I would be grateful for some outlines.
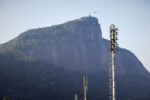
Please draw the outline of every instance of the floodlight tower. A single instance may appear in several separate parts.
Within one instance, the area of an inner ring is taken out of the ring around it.
[[[118,46],[117,42],[118,38],[117,40],[118,31],[117,33],[118,29],[115,27],[116,26],[112,24],[110,27],[110,45],[111,59],[111,66],[110,70],[111,68],[110,75],[110,91],[109,91],[111,95],[110,98],[110,100],[116,100],[115,89],[115,64],[114,62],[115,58],[114,60],[116,49],[117,51],[117,44]]]
[[[84,91],[83,96],[83,100],[87,100],[87,93],[86,95],[87,89],[87,77],[85,75],[83,78],[83,93]]]

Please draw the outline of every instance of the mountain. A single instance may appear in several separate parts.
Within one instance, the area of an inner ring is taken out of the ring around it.
[[[79,100],[81,100],[83,96],[82,89],[82,77],[87,74],[88,82],[88,89],[87,96],[88,100],[100,100],[98,99],[109,100],[109,74],[110,60],[109,45],[109,41],[103,38],[101,30],[100,25],[97,18],[93,17],[82,17],[82,18],[67,22],[62,24],[49,27],[28,30],[20,34],[19,36],[8,42],[0,45],[0,97],[6,97],[10,100],[14,100],[18,99],[23,100],[63,100],[74,100],[74,95],[76,92],[79,96]],[[128,50],[119,47],[115,57],[116,73],[116,96],[117,100],[150,100],[150,75],[149,73],[135,55]]]

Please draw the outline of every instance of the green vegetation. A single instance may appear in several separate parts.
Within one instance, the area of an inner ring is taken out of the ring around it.
[[[5,96],[2,100],[8,100]]]

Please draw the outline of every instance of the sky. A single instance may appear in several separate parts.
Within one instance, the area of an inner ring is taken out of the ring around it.
[[[7,42],[12,39],[19,35],[21,33],[29,29],[50,26],[63,23],[65,22],[83,17],[88,16],[88,12],[90,11],[92,16],[97,17],[101,26],[102,32],[104,38],[109,39],[109,27],[111,24],[115,24],[119,29],[119,34],[118,38],[119,38],[118,42],[120,47],[125,48],[133,52],[148,70],[150,71],[150,65],[149,61],[150,53],[149,54],[150,48],[150,0],[0,0],[0,44]]]

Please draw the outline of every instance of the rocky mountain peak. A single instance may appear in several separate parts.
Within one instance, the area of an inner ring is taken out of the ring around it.
[[[62,24],[49,27],[35,29],[31,29],[24,32],[14,39],[6,43],[1,45],[0,50],[0,86],[1,90],[0,94],[0,98],[6,96],[11,100],[18,100],[16,99],[25,100],[41,100],[41,98],[44,100],[54,100],[58,99],[62,100],[73,99],[73,93],[79,93],[80,97],[82,94],[82,75],[86,74],[88,78],[88,100],[108,100],[109,87],[109,80],[110,58],[109,41],[102,38],[102,34],[101,30],[100,25],[97,18],[93,17],[82,17],[82,18],[67,22]],[[118,47],[115,57],[115,61],[116,91],[118,100],[150,100],[149,96],[150,90],[150,76],[148,72],[142,64],[134,54],[127,50]]]

